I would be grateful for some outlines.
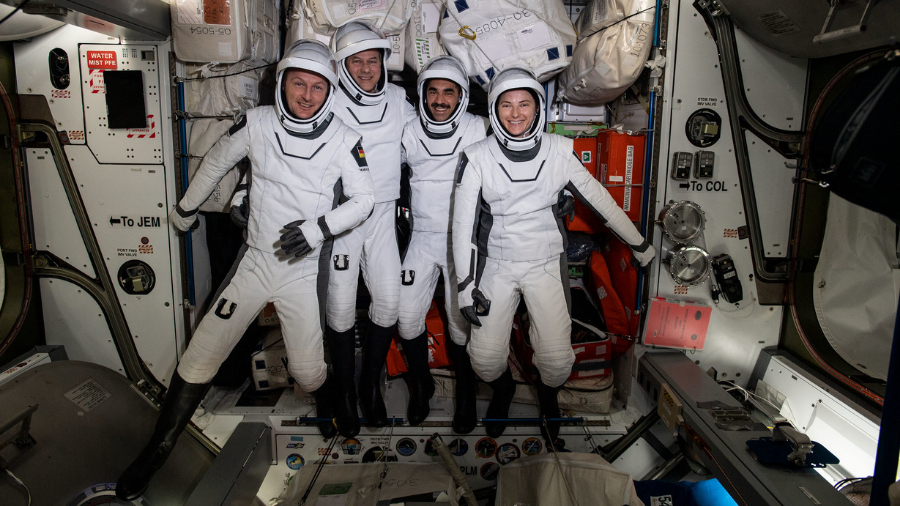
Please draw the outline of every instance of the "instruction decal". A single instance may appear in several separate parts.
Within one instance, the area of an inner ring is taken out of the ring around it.
[[[161,228],[161,217],[145,216],[131,217],[123,215],[119,216],[111,216],[108,221],[113,228],[131,228],[135,227],[142,228]]]
[[[112,395],[107,391],[96,381],[91,377],[79,385],[64,394],[65,397],[77,405],[83,412],[88,412],[98,406]]]
[[[110,70],[117,69],[117,57],[115,51],[87,51],[87,63],[88,69],[108,69]]]

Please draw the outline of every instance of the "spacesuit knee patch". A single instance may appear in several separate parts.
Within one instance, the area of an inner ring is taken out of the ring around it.
[[[225,298],[221,298],[217,304],[215,312],[214,311],[215,315],[224,320],[229,320],[234,313],[237,306],[237,304],[232,301],[228,307],[227,313],[223,311],[226,305],[229,301]]]
[[[349,255],[343,254],[345,255],[334,255],[333,258],[334,270],[341,271],[349,269]]]

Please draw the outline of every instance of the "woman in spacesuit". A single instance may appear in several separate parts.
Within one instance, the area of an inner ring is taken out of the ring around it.
[[[277,105],[249,109],[245,118],[231,128],[207,154],[183,198],[169,215],[169,221],[181,231],[188,231],[196,219],[197,211],[226,173],[245,156],[250,158],[254,184],[250,187],[247,238],[248,248],[233,278],[198,327],[173,377],[150,442],[119,479],[116,490],[117,496],[128,501],[141,496],[154,473],[165,463],[179,436],[209,388],[209,383],[224,359],[265,304],[273,301],[279,315],[291,374],[302,389],[315,395],[318,417],[333,418],[335,409],[334,385],[325,365],[319,302],[324,295],[317,293],[320,252],[333,236],[362,223],[372,210],[374,192],[359,135],[330,112],[337,88],[337,65],[329,48],[319,42],[303,40],[293,45],[276,67]],[[337,429],[347,436],[359,422],[337,416]],[[337,207],[334,189],[340,179],[347,201]],[[322,422],[318,427],[325,437],[334,437],[335,424]],[[343,413],[350,409],[338,406]]]
[[[454,200],[452,243],[458,281],[459,303],[462,314],[473,324],[468,349],[474,371],[494,389],[486,419],[506,419],[516,388],[506,361],[513,314],[523,296],[532,322],[530,338],[539,375],[537,387],[541,416],[546,419],[560,417],[556,393],[571,373],[573,359],[564,227],[557,214],[567,200],[565,189],[594,211],[607,225],[609,229],[630,246],[636,259],[644,266],[651,262],[655,253],[601,184],[587,171],[574,153],[572,139],[545,133],[544,89],[529,70],[511,67],[499,73],[492,81],[488,92],[489,116],[494,134],[466,148],[460,158]],[[558,435],[559,423],[545,423],[541,431],[550,446]],[[503,422],[486,422],[487,434],[497,438],[506,428]]]

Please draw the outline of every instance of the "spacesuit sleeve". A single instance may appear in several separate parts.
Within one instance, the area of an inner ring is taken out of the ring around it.
[[[403,119],[404,125],[408,124],[412,119],[417,119],[417,115],[415,107],[407,100],[402,100],[403,114]]]
[[[648,265],[655,256],[655,252],[636,229],[622,209],[617,204],[600,182],[593,177],[584,167],[574,152],[567,160],[567,172],[568,182],[565,188],[571,192],[575,197],[588,207],[606,224],[610,231],[631,248],[633,254],[643,267]]]
[[[318,224],[323,234],[326,239],[359,225],[368,217],[374,207],[374,185],[366,161],[361,139],[358,139],[350,150],[343,148],[336,158],[337,162],[341,164],[341,181],[344,195],[348,200],[318,219]]]
[[[182,212],[194,214],[212,193],[216,186],[233,167],[249,153],[250,143],[249,130],[246,126],[247,120],[245,116],[241,121],[231,127],[225,135],[208,151],[178,206]]]
[[[454,265],[457,276],[459,299],[459,304],[461,308],[473,305],[472,293],[476,284],[476,272],[478,259],[477,224],[480,217],[480,205],[482,190],[482,179],[479,167],[475,164],[471,164],[465,151],[461,154],[456,173],[456,187],[454,191],[453,202],[452,242]]]

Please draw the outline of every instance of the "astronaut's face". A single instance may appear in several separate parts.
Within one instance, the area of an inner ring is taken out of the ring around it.
[[[460,101],[460,92],[459,87],[455,82],[444,79],[430,79],[427,84],[426,95],[426,104],[434,120],[438,122],[442,122],[447,120],[455,110]]]
[[[513,137],[521,137],[529,130],[535,118],[536,106],[535,101],[531,93],[524,89],[516,89],[504,92],[498,99],[497,110],[498,117],[501,123]]]
[[[381,51],[377,49],[371,49],[354,54],[346,58],[345,63],[346,69],[359,87],[364,91],[368,93],[375,91],[382,74],[382,61]]]
[[[300,119],[308,119],[314,116],[324,103],[328,95],[329,83],[323,76],[307,70],[299,69],[288,69],[283,79],[282,84],[286,105],[292,114]]]

